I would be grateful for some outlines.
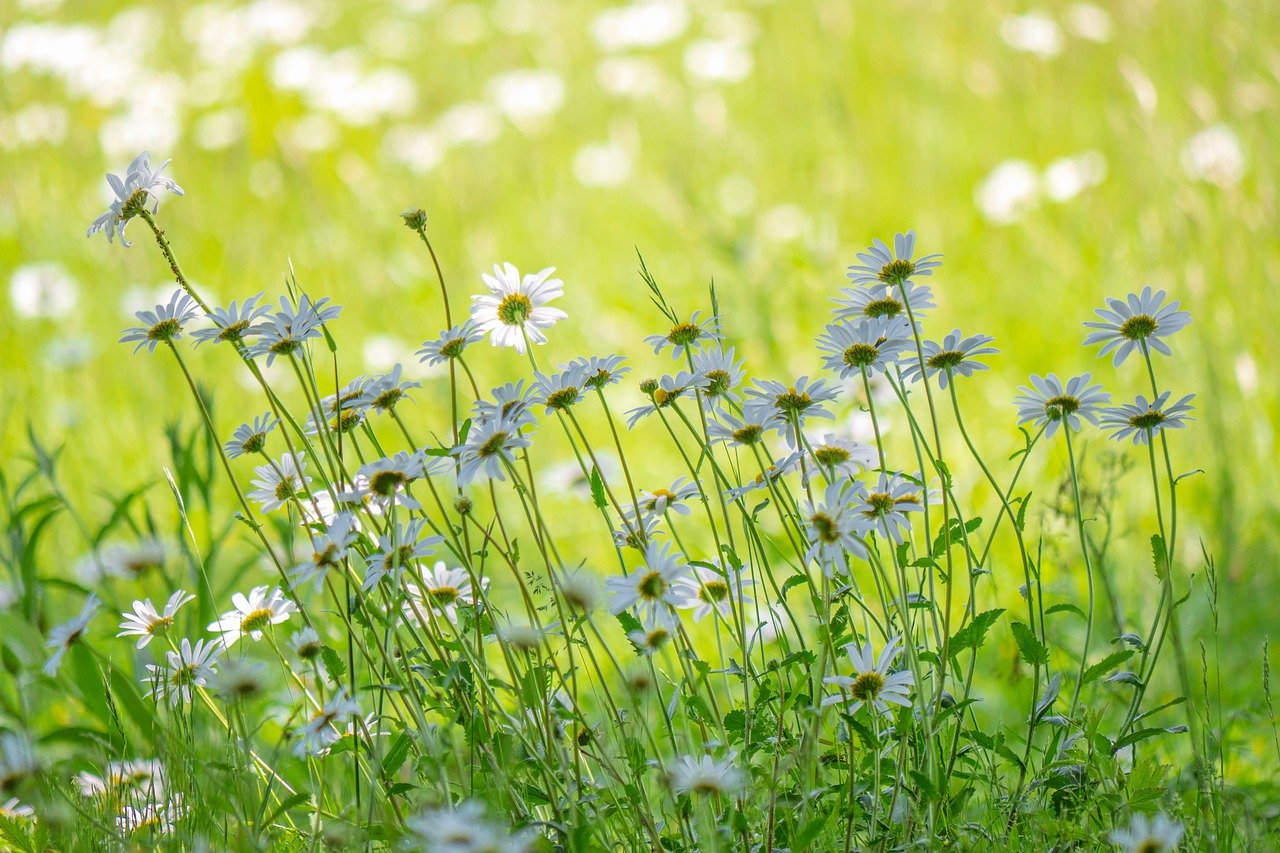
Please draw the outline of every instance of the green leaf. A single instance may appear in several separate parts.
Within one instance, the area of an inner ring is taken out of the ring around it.
[[[1031,496],[1032,492],[1028,492],[1028,494],[1022,498],[1015,522],[1016,527],[1021,531],[1025,531],[1025,522]]]
[[[1162,537],[1158,534],[1152,534],[1151,541],[1153,559],[1156,576],[1159,580],[1164,580],[1165,570],[1169,563],[1169,559],[1166,547]]]
[[[603,482],[602,476],[597,466],[593,465],[590,475],[590,487],[593,500],[596,507],[603,510],[607,505],[606,493]]]
[[[803,849],[813,843],[817,839],[828,822],[827,816],[823,814],[812,818],[801,828],[792,841],[791,845],[793,849]]]
[[[396,737],[383,759],[382,765],[383,773],[388,776],[394,775],[400,768],[408,757],[412,744],[412,739],[407,733],[402,731]]]
[[[1091,666],[1085,671],[1082,680],[1082,684],[1087,684],[1104,675],[1133,656],[1134,650],[1126,649],[1111,654],[1098,663]]]
[[[1047,664],[1049,660],[1049,649],[1035,635],[1033,631],[1025,624],[1015,620],[1010,626],[1022,657],[1029,665],[1038,666]]]
[[[1124,747],[1151,737],[1163,734],[1178,734],[1188,732],[1188,727],[1184,725],[1180,725],[1164,728],[1151,728],[1135,731],[1117,740],[1112,749],[1113,753],[1117,752]]]
[[[1046,610],[1046,616],[1061,612],[1071,612],[1087,620],[1087,615],[1076,605],[1068,603],[1061,603],[1052,606]]]
[[[966,649],[977,649],[981,647],[988,631],[1006,609],[998,608],[985,611],[977,615],[965,626],[952,637],[949,647],[949,657],[953,658]]]
[[[321,656],[329,673],[332,680],[338,682],[346,672],[346,665],[337,651],[326,645],[321,648]]]

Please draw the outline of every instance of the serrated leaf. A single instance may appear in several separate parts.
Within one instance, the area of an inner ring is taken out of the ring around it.
[[[1015,620],[1010,626],[1023,659],[1030,665],[1039,666],[1047,664],[1049,659],[1049,649],[1035,635],[1033,631],[1025,624]]]
[[[1163,580],[1165,575],[1165,571],[1168,564],[1168,554],[1162,537],[1158,534],[1153,534],[1151,538],[1151,543],[1154,567],[1157,579]]]
[[[972,620],[952,637],[949,647],[949,657],[953,658],[966,649],[977,649],[981,647],[985,639],[985,635],[1006,609],[998,608],[978,613]]]
[[[341,677],[346,673],[346,665],[337,651],[326,645],[321,648],[321,656],[329,673],[331,678],[336,682],[340,681]]]
[[[603,510],[607,505],[607,499],[602,476],[597,466],[593,465],[590,475],[590,488],[593,501],[596,507]]]

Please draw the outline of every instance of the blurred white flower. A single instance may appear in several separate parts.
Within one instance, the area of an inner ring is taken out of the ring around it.
[[[753,57],[745,45],[735,40],[704,40],[695,41],[687,47],[684,54],[684,68],[693,80],[708,83],[736,83],[746,79],[753,71]]]
[[[598,14],[590,26],[591,35],[602,50],[611,52],[634,48],[652,48],[666,44],[682,35],[689,23],[689,11],[685,3],[678,0],[639,0],[630,5],[608,9]]]
[[[632,173],[632,158],[627,149],[613,142],[587,145],[579,149],[574,158],[573,167],[575,176],[582,185],[604,187],[617,186],[625,183]]]
[[[1040,179],[1036,169],[1029,163],[1023,160],[1008,160],[998,165],[975,189],[975,201],[982,215],[994,224],[1009,224],[1016,221],[1037,204]]]
[[[24,265],[14,270],[10,279],[10,298],[16,314],[21,317],[33,319],[38,318],[63,319],[76,307],[78,300],[78,284],[59,263],[43,262]]]
[[[490,96],[499,110],[521,129],[528,129],[558,111],[565,101],[565,84],[563,78],[554,71],[542,69],[525,69],[505,73],[491,80],[488,86]]]
[[[1243,178],[1246,168],[1245,156],[1237,135],[1230,127],[1217,123],[1199,132],[1189,140],[1183,149],[1181,157],[1182,166],[1189,176],[1195,179],[1210,182],[1225,188],[1235,185]]]
[[[1090,3],[1074,3],[1066,9],[1066,25],[1071,32],[1080,38],[1098,43],[1108,42],[1111,38],[1113,29],[1111,16],[1104,9]]]
[[[1096,151],[1087,151],[1079,154],[1054,160],[1045,171],[1043,177],[1044,194],[1051,200],[1057,202],[1065,202],[1075,197],[1085,190],[1101,183],[1107,173],[1107,163],[1102,154]]]
[[[1062,48],[1062,38],[1060,29],[1056,22],[1046,14],[1041,12],[1030,12],[1022,15],[1011,15],[1002,20],[1000,26],[1000,34],[1005,43],[1015,50],[1032,54],[1042,58],[1051,58],[1059,54]]]

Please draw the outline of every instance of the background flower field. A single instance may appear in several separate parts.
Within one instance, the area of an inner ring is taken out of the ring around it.
[[[1197,574],[1183,618],[1193,660],[1211,660],[1205,685],[1225,723],[1222,769],[1236,797],[1272,817],[1276,759],[1263,687],[1275,561],[1277,388],[1264,372],[1276,357],[1274,290],[1280,276],[1275,113],[1280,106],[1280,12],[1270,3],[999,4],[581,3],[285,3],[128,6],[27,1],[0,10],[0,285],[0,457],[9,490],[31,470],[34,448],[59,449],[59,487],[83,517],[112,525],[110,541],[158,533],[174,550],[187,539],[164,469],[181,479],[211,467],[186,444],[201,425],[180,372],[115,343],[135,312],[166,301],[174,286],[142,222],[131,224],[129,251],[81,236],[107,200],[102,176],[149,148],[188,194],[162,201],[160,217],[188,276],[211,303],[284,290],[287,276],[342,305],[339,354],[346,378],[403,364],[407,378],[422,382],[411,415],[447,424],[448,370],[423,366],[412,352],[444,327],[431,257],[395,213],[421,206],[458,310],[484,288],[479,275],[505,259],[530,272],[554,265],[567,294],[543,364],[613,350],[632,358],[617,411],[646,403],[635,381],[670,369],[642,340],[671,326],[651,303],[636,250],[682,316],[706,309],[712,280],[728,340],[760,376],[819,374],[813,348],[854,257],[873,238],[913,227],[946,264],[930,282],[943,324],[996,338],[992,369],[965,386],[970,430],[995,461],[1021,447],[1012,399],[1031,373],[1092,374],[1121,400],[1144,388],[1079,346],[1096,305],[1152,284],[1194,315],[1163,370],[1183,393],[1197,392],[1195,422],[1176,435],[1175,467],[1201,472],[1179,486],[1180,560]],[[87,550],[66,516],[39,542],[39,576],[49,584],[43,624],[18,627],[9,656],[24,663],[44,632],[80,608],[72,569]],[[1150,500],[1141,488],[1143,456],[1131,454],[1113,564],[1122,598],[1151,595]],[[1084,579],[1070,571],[1074,526],[1047,509],[1070,488],[1061,446],[1028,463],[1061,567],[1045,579],[1053,596],[1083,596]],[[262,412],[255,386],[222,348],[188,353],[224,432]],[[585,561],[612,558],[596,534],[589,487],[545,491],[540,509]],[[989,638],[988,704],[1018,708],[1026,689],[1014,637],[1002,629]],[[213,584],[222,597],[196,606],[222,612],[231,594],[267,581],[238,528]],[[1127,451],[1094,432],[1082,439],[1087,478],[1096,489]],[[529,375],[524,357],[484,346],[486,388]],[[197,540],[215,535],[230,521],[232,494],[219,484],[212,514],[193,506]],[[80,707],[45,682],[34,707],[65,725],[82,724]],[[573,453],[557,435],[538,447],[538,463],[573,475]],[[684,473],[675,451],[656,447],[648,465],[659,486]],[[869,441],[865,418],[843,403],[833,428]],[[1016,578],[1006,578],[988,605],[1019,608]],[[975,487],[978,514],[996,518],[998,501]],[[1201,541],[1217,565],[1212,595],[1201,565]],[[958,434],[944,441],[951,459],[969,460]],[[977,484],[978,468],[960,463],[958,476]],[[116,498],[141,491],[116,519]],[[1162,673],[1159,689],[1174,696],[1173,675]]]

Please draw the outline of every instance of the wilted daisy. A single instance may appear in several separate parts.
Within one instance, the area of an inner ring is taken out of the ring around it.
[[[356,540],[358,534],[356,529],[354,516],[347,513],[339,513],[323,532],[311,532],[312,553],[310,557],[295,564],[288,572],[291,586],[296,587],[309,581],[314,582],[315,589],[319,591],[327,574],[332,570],[340,568],[341,563]]]
[[[1018,408],[1019,424],[1031,422],[1034,426],[1044,426],[1046,437],[1052,437],[1064,420],[1072,431],[1081,430],[1081,417],[1097,427],[1101,404],[1110,401],[1110,394],[1103,391],[1101,384],[1089,385],[1090,373],[1071,378],[1065,385],[1052,373],[1043,378],[1033,373],[1030,378],[1031,387],[1021,386],[1019,390],[1024,392],[1014,399]]]
[[[1170,392],[1166,390],[1149,403],[1143,395],[1137,395],[1135,403],[1104,409],[1101,418],[1101,427],[1105,430],[1113,430],[1111,438],[1122,441],[1131,436],[1133,444],[1147,444],[1155,433],[1170,428],[1185,428],[1187,420],[1191,420],[1188,414],[1194,408],[1189,404],[1195,395],[1187,395],[1169,405]]]
[[[689,572],[689,566],[678,552],[672,554],[671,543],[651,543],[646,546],[644,564],[623,577],[611,577],[606,580],[606,588],[610,595],[610,611],[616,615],[634,607],[638,608],[642,621],[669,620],[672,608],[680,602],[673,584]]]
[[[688,371],[679,371],[675,376],[665,375],[657,380],[648,379],[640,383],[640,390],[650,398],[651,403],[630,410],[626,413],[628,429],[633,428],[639,421],[661,409],[674,405],[677,400],[692,391],[706,389],[711,381],[704,375],[692,373]]]
[[[31,741],[24,735],[17,732],[0,732],[0,792],[8,793],[22,781],[38,773],[40,769],[40,764]]]
[[[46,647],[53,650],[53,653],[42,669],[45,675],[52,676],[56,674],[63,658],[70,648],[81,639],[89,623],[100,608],[101,602],[96,594],[91,593],[85,601],[81,611],[77,616],[66,622],[56,626],[49,631]]]
[[[1119,366],[1136,348],[1139,352],[1144,345],[1167,356],[1172,354],[1170,348],[1160,339],[1171,335],[1188,325],[1191,321],[1190,313],[1179,310],[1178,300],[1163,306],[1165,290],[1153,292],[1151,286],[1145,286],[1140,294],[1129,294],[1126,300],[1107,298],[1109,309],[1094,309],[1103,322],[1084,322],[1085,327],[1099,330],[1089,334],[1084,341],[1084,345],[1104,344],[1098,355],[1103,357],[1114,351],[1113,365]]]
[[[205,687],[216,673],[217,660],[224,650],[224,646],[217,640],[212,641],[200,640],[193,646],[188,638],[182,638],[178,649],[166,652],[166,666],[147,664],[148,680],[152,686],[146,695],[154,697],[164,697],[172,706],[191,701],[192,687]]]
[[[699,622],[714,610],[726,619],[730,617],[736,602],[739,610],[753,599],[744,596],[744,588],[753,585],[753,580],[742,578],[742,569],[722,566],[717,559],[715,568],[692,563],[690,574],[676,580],[673,584],[674,592],[678,602],[676,606],[682,609],[693,609],[694,622]]]
[[[257,417],[250,423],[242,424],[235,429],[230,440],[224,443],[224,450],[228,458],[237,458],[242,455],[260,453],[264,450],[267,436],[279,423],[279,419],[268,413]]]
[[[208,625],[207,630],[221,634],[224,647],[229,648],[241,637],[247,635],[254,640],[260,640],[264,632],[272,626],[286,622],[298,608],[279,588],[269,589],[266,585],[253,588],[248,596],[236,592],[232,597],[233,609],[222,614],[218,620]]]
[[[362,385],[361,392],[355,403],[360,408],[373,410],[380,413],[393,410],[398,403],[405,398],[408,390],[421,387],[421,382],[402,379],[402,366],[397,363],[390,372],[367,380]]]
[[[124,620],[120,625],[120,631],[116,637],[135,636],[139,637],[135,648],[141,649],[147,646],[155,636],[164,636],[172,628],[177,610],[187,603],[195,600],[195,596],[179,589],[171,595],[162,612],[156,610],[150,599],[134,602],[132,613],[122,613]]]
[[[1115,829],[1110,835],[1110,840],[1126,853],[1159,853],[1176,850],[1180,844],[1184,834],[1184,826],[1161,812],[1151,818],[1139,813],[1134,814],[1128,827]]]
[[[704,321],[700,319],[701,312],[695,312],[689,321],[675,324],[665,335],[650,335],[645,338],[645,342],[653,346],[655,354],[660,354],[668,346],[672,346],[672,356],[678,359],[688,350],[700,349],[705,342],[721,340],[722,336],[716,329],[719,318],[713,315]]]
[[[747,781],[744,773],[735,766],[731,758],[716,761],[706,754],[698,758],[682,757],[667,768],[667,774],[672,790],[677,794],[720,795],[734,795],[744,787]]]
[[[433,366],[459,358],[470,345],[483,339],[484,333],[471,318],[463,322],[443,331],[434,339],[423,341],[421,347],[415,354],[419,356],[420,362]]]
[[[385,577],[393,575],[397,583],[405,568],[430,555],[435,546],[442,542],[445,537],[438,535],[422,536],[428,522],[422,519],[415,519],[407,525],[397,524],[394,538],[389,534],[382,534],[379,539],[379,550],[366,557],[366,573],[362,588],[366,591],[373,588]]]
[[[159,343],[168,343],[181,337],[184,324],[197,315],[196,302],[182,290],[175,290],[166,305],[155,304],[154,310],[145,310],[136,312],[135,316],[144,325],[126,329],[119,343],[138,342],[133,352],[137,352],[145,346],[152,354]]]
[[[699,351],[693,355],[693,371],[706,378],[708,383],[702,390],[702,397],[709,407],[718,408],[725,401],[737,403],[740,398],[733,391],[745,381],[744,359],[736,359],[734,347],[726,349],[718,347]]]
[[[197,345],[204,342],[227,342],[238,343],[243,341],[250,328],[271,311],[271,305],[259,305],[258,301],[264,296],[261,292],[240,303],[234,299],[226,308],[214,307],[207,315],[213,326],[209,328],[199,329],[192,333]]]
[[[898,285],[877,284],[841,289],[841,296],[834,299],[837,305],[834,315],[837,320],[882,319],[898,319],[906,322],[909,317],[918,322],[935,306],[930,287],[909,281]]]
[[[534,424],[536,420],[531,410],[535,395],[534,387],[524,388],[524,380],[491,389],[492,401],[479,400],[472,404],[476,422],[504,420],[510,425],[517,428]]]
[[[857,255],[859,263],[847,267],[847,275],[854,284],[872,284],[877,283],[896,284],[917,277],[928,276],[941,265],[941,254],[932,254],[913,259],[916,237],[914,230],[895,235],[893,249],[881,240],[875,239],[870,247]]]
[[[452,624],[456,624],[458,607],[464,605],[474,606],[476,602],[471,577],[465,569],[456,567],[449,569],[444,561],[439,561],[428,571],[422,572],[422,586],[406,582],[405,588],[408,599],[403,609],[405,617],[417,622],[428,622],[424,607],[437,617],[441,616]],[[487,590],[489,579],[483,578],[483,585]]]
[[[783,420],[782,432],[789,447],[795,448],[798,443],[798,431],[803,430],[806,420],[811,417],[834,419],[834,415],[824,407],[825,403],[833,401],[839,396],[840,389],[829,385],[822,379],[811,380],[806,376],[802,376],[789,386],[775,381],[757,379],[754,385],[746,389],[747,400],[744,407],[744,418],[763,423],[772,413]]]
[[[531,401],[545,406],[545,414],[549,415],[557,411],[566,411],[583,399],[588,391],[585,376],[580,366],[566,365],[563,369],[549,376],[538,372],[535,377],[534,393]]]
[[[289,453],[284,454],[279,461],[255,467],[256,478],[251,480],[251,485],[255,487],[248,492],[248,498],[259,503],[262,513],[272,512],[284,506],[291,501],[305,499],[308,495],[307,485],[311,482],[311,478],[305,475],[305,452],[299,451],[296,455]]]
[[[785,424],[781,416],[773,411],[764,412],[761,420],[742,420],[730,413],[720,409],[716,414],[716,419],[708,422],[708,435],[711,443],[725,442],[735,446],[750,446],[759,444],[768,432],[785,430]]]
[[[618,382],[632,369],[628,366],[624,366],[624,357],[617,355],[602,356],[580,357],[560,366],[562,370],[579,369],[588,387],[598,390]]]
[[[337,740],[343,736],[347,723],[359,715],[359,708],[355,701],[347,694],[345,687],[339,687],[322,707],[316,711],[308,721],[294,732],[296,740],[293,747],[294,754],[299,757],[324,755]]]
[[[965,338],[957,328],[943,338],[941,343],[929,340],[922,342],[925,375],[930,377],[937,376],[940,388],[946,389],[950,380],[957,376],[971,376],[977,371],[990,369],[986,365],[974,360],[976,356],[997,353],[997,349],[989,346],[995,339],[985,335],[976,335]],[[921,374],[919,359],[906,359],[903,372],[905,377],[918,382]]]
[[[514,450],[530,447],[531,441],[520,434],[517,426],[503,419],[473,423],[464,444],[453,450],[459,464],[457,481],[459,486],[465,486],[477,478],[505,480],[504,465],[515,463]]]
[[[862,559],[867,559],[868,551],[862,539],[869,530],[869,525],[864,517],[854,509],[854,504],[860,501],[865,494],[865,488],[857,481],[842,480],[829,484],[826,488],[821,502],[808,504],[805,518],[809,549],[805,556],[806,561],[816,561],[829,575],[836,569],[847,572],[848,566],[846,553],[851,553]]]
[[[849,713],[854,713],[866,703],[887,716],[892,716],[891,704],[910,708],[910,694],[914,684],[914,675],[909,671],[892,672],[892,664],[903,648],[901,636],[890,639],[877,658],[869,641],[861,647],[854,643],[847,645],[846,650],[854,670],[854,676],[827,676],[823,682],[839,687],[842,693],[825,698],[821,704],[825,706],[849,701]]]
[[[398,451],[394,456],[381,459],[358,468],[357,477],[367,481],[367,487],[362,490],[371,502],[378,506],[384,513],[393,503],[411,510],[421,510],[421,504],[407,493],[408,486],[426,474],[424,456],[417,452]]]
[[[279,311],[269,315],[260,323],[251,327],[246,334],[255,340],[248,350],[248,355],[252,357],[266,356],[269,366],[277,356],[290,356],[299,350],[307,340],[323,336],[322,326],[336,319],[342,311],[340,306],[329,305],[329,298],[323,298],[313,303],[308,295],[302,295],[295,306],[285,297],[281,297]]]
[[[844,379],[884,371],[897,362],[902,353],[913,348],[910,329],[905,319],[883,317],[875,319],[864,319],[855,323],[827,325],[825,333],[817,339],[819,349],[824,355],[824,367]]]
[[[159,191],[164,189],[178,196],[183,196],[183,190],[171,179],[161,174],[171,161],[167,160],[154,170],[150,167],[149,152],[143,151],[128,165],[124,178],[112,173],[107,173],[106,178],[115,196],[108,209],[93,221],[86,232],[87,237],[104,230],[109,242],[118,234],[124,247],[132,245],[125,239],[125,228],[128,221],[146,207],[149,202],[153,203],[153,213],[158,209]]]
[[[898,474],[881,473],[875,485],[865,490],[860,499],[856,501],[853,510],[864,517],[866,530],[891,537],[895,542],[902,543],[904,534],[910,534],[910,520],[905,513],[923,510],[922,497],[923,488],[918,484]]]
[[[482,333],[489,334],[493,346],[512,347],[522,355],[526,349],[526,341],[537,344],[546,343],[546,338],[542,330],[567,317],[564,311],[547,306],[549,302],[563,295],[563,283],[558,279],[549,278],[556,269],[548,267],[535,274],[527,274],[521,277],[516,267],[506,262],[501,267],[494,265],[494,275],[481,274],[491,293],[472,297],[471,316]]]
[[[212,681],[212,686],[227,702],[236,702],[249,700],[261,694],[268,684],[266,676],[267,670],[262,662],[243,657],[232,657],[223,661],[221,668]]]
[[[637,494],[638,510],[642,513],[654,516],[664,516],[669,510],[685,516],[689,516],[692,510],[685,502],[700,496],[700,489],[696,482],[686,481],[685,477],[680,477],[668,488],[659,488],[652,491],[642,491]]]
[[[476,801],[466,801],[455,807],[448,806],[429,810],[406,821],[408,829],[427,851],[439,851],[443,853],[527,853],[531,848],[532,837],[527,833],[511,834],[506,828],[486,819],[484,805]]]
[[[317,657],[323,649],[323,645],[318,634],[312,626],[304,626],[290,637],[290,645],[294,652],[301,660],[310,661]]]

